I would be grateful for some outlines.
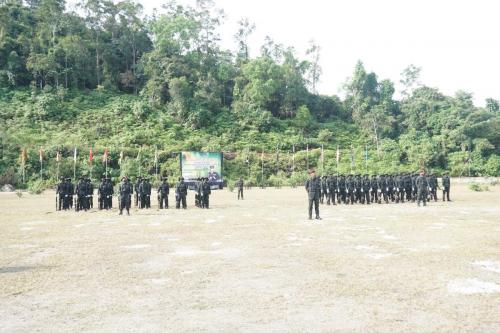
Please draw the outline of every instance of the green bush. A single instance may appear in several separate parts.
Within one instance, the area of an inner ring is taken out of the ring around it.
[[[489,188],[487,184],[481,184],[473,182],[474,183],[470,183],[468,187],[469,187],[470,190],[477,192],[489,191]]]
[[[28,192],[31,194],[35,194],[37,195],[42,194],[49,184],[42,180],[36,180],[29,183],[28,184]]]

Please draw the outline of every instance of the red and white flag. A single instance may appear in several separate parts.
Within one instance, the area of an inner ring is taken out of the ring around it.
[[[108,149],[106,148],[104,152],[104,154],[102,158],[102,162],[104,163],[107,162],[109,153]]]
[[[90,148],[89,157],[89,165],[92,166],[94,157],[93,154],[93,150],[94,149]]]

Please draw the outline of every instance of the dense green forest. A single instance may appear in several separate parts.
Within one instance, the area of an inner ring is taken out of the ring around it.
[[[454,175],[500,175],[500,119],[499,102],[493,98],[486,100],[486,107],[475,107],[471,93],[459,91],[453,96],[446,96],[437,89],[419,83],[420,68],[410,65],[401,73],[401,83],[404,88],[400,100],[396,100],[394,82],[382,79],[358,62],[344,86],[345,98],[317,94],[316,88],[321,74],[319,45],[311,43],[304,60],[294,50],[267,37],[257,57],[250,57],[248,39],[255,27],[247,20],[241,20],[234,34],[235,51],[221,49],[218,32],[225,15],[209,0],[198,0],[193,8],[169,2],[151,16],[144,16],[140,5],[132,1],[81,0],[77,12],[68,11],[64,0],[0,0],[0,119],[2,159],[0,163],[0,182],[22,186],[21,149],[27,148],[26,175],[28,184],[40,178],[39,148],[44,147],[43,177],[47,185],[55,181],[57,152],[61,153],[60,174],[73,176],[73,154],[76,146],[78,153],[77,174],[102,175],[104,167],[99,160],[105,148],[110,149],[109,170],[115,179],[124,174],[134,177],[139,173],[155,175],[155,151],[157,146],[160,174],[174,177],[179,174],[177,152],[184,150],[223,151],[226,179],[233,180],[241,175],[255,183],[260,183],[262,171],[267,184],[288,184],[302,179],[307,166],[318,167],[321,173],[352,172],[372,173],[414,171],[422,167],[439,173],[448,170]],[[90,147],[96,155],[92,171],[88,163]],[[336,149],[340,147],[340,164],[336,163]],[[320,158],[322,145],[325,149],[324,159]]]

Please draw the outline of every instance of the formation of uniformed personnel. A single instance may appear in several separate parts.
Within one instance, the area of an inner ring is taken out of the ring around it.
[[[374,175],[356,175],[350,174],[346,176],[342,175],[335,176],[331,175],[326,177],[326,182],[327,190],[325,194],[327,198],[326,204],[336,203],[353,204],[358,203],[362,204],[379,203],[383,202],[388,203],[392,202],[396,203],[413,202],[417,201],[418,195],[418,187],[415,182],[419,176],[415,177],[410,173],[400,173],[391,175],[390,174]],[[437,177],[433,174],[425,177],[426,190],[425,190],[426,202],[437,197],[436,190],[439,186],[437,184]],[[449,191],[449,176],[443,176],[443,196],[448,193],[446,189]],[[320,204],[324,191],[324,177],[317,177],[320,184]]]
[[[446,172],[442,178],[442,183],[443,199],[441,200],[445,201],[445,194],[446,196],[447,201],[450,201],[450,179],[447,173]]]
[[[182,208],[185,209],[187,208],[186,200],[187,192],[187,186],[184,181],[184,177],[179,177],[179,180],[175,186],[175,188],[176,208],[179,209],[182,202]]]
[[[240,179],[236,182],[235,187],[237,188],[238,194],[238,199],[239,201],[241,196],[241,200],[243,200],[243,196],[244,182],[242,178],[240,176]]]
[[[159,209],[168,209],[169,207],[168,197],[170,188],[166,178],[162,178],[162,182],[158,188],[157,192],[158,192]]]
[[[305,188],[308,194],[308,207],[309,219],[312,220],[312,214],[313,204],[315,209],[316,219],[321,220],[319,212],[319,203],[321,192],[321,178],[317,177],[314,170],[309,170],[309,177],[305,184]]]
[[[120,210],[119,215],[122,215],[123,209],[125,208],[127,212],[127,215],[130,215],[131,198],[133,191],[133,187],[131,183],[129,181],[127,177],[123,177],[119,187],[119,194],[120,206],[119,204]]]

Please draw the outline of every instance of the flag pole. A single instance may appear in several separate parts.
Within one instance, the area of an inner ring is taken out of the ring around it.
[[[39,156],[40,154],[40,177],[43,181],[43,156],[42,147],[40,147]]]
[[[339,145],[337,145],[336,158],[336,165],[337,177],[339,174],[339,166],[340,152]]]
[[[365,174],[369,173],[368,172],[368,152],[366,144],[365,146]]]
[[[262,148],[261,161],[261,186],[263,189],[264,185],[264,151]]]
[[[23,161],[22,170],[23,183],[26,183],[25,178],[25,163],[26,165],[25,161]]]
[[[157,146],[155,146],[155,176],[157,182],[158,180],[158,157]]]
[[[247,152],[246,161],[248,172],[248,181],[250,181],[251,172],[250,169],[250,165],[249,152]]]
[[[307,142],[306,145],[306,164],[307,168],[305,169],[309,170],[309,146]]]
[[[354,153],[352,145],[351,144],[350,159],[350,172],[352,175],[353,171],[354,157]]]
[[[324,146],[322,143],[321,148],[321,159],[322,173],[322,177],[324,174]]]
[[[76,165],[77,153],[77,149],[75,146],[74,150],[73,165],[74,163],[73,170],[73,175],[74,173],[73,178],[75,181],[76,177]]]
[[[25,183],[25,168],[27,157],[27,152],[26,148],[23,148],[22,151],[21,155],[22,171],[22,175],[23,183]]]

